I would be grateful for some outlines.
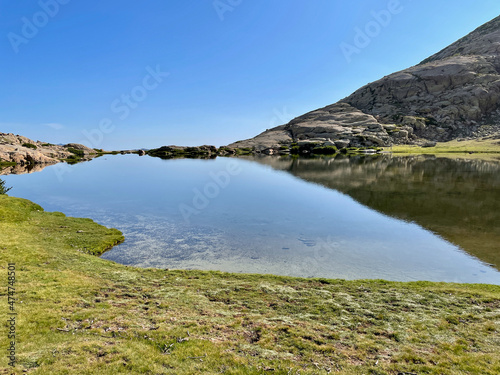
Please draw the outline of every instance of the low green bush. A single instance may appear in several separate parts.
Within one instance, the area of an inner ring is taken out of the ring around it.
[[[24,147],[34,149],[36,150],[37,148],[37,146],[33,144],[29,143],[25,143],[21,145]]]
[[[334,146],[318,146],[320,147],[316,147],[311,151],[315,154],[322,155],[332,155],[337,153],[338,151],[338,149]]]
[[[80,150],[70,147],[66,149],[75,155],[80,158],[84,157],[85,155],[84,151]]]

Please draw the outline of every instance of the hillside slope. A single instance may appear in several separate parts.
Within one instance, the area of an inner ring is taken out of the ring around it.
[[[228,146],[238,148],[251,147],[259,151],[267,149],[279,149],[280,145],[301,141],[308,141],[340,147],[351,146],[388,146],[394,144],[423,144],[430,141],[445,141],[460,138],[496,137],[500,132],[500,17],[497,17],[458,41],[419,64],[366,85],[339,102],[308,113],[294,119],[287,124],[269,130],[251,139],[234,143]]]

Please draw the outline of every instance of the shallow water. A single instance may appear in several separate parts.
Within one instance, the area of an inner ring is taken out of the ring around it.
[[[9,194],[29,199],[42,205],[46,210],[63,212],[70,216],[89,217],[105,225],[122,230],[127,241],[104,254],[103,258],[130,265],[149,267],[216,270],[298,276],[354,279],[375,278],[404,281],[419,280],[490,283],[500,284],[500,273],[486,262],[497,265],[499,232],[498,187],[499,165],[494,163],[451,162],[447,159],[369,158],[335,159],[219,158],[212,160],[163,160],[132,155],[105,156],[84,164],[52,166],[33,174],[4,176],[8,184],[15,187]],[[475,244],[486,242],[487,246],[474,252]],[[460,216],[449,207],[461,207]],[[477,240],[466,240],[469,235],[479,236]]]

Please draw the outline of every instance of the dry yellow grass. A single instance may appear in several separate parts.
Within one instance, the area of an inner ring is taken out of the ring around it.
[[[455,140],[447,142],[443,142],[437,143],[435,147],[423,147],[411,145],[398,145],[391,147],[385,147],[384,150],[396,154],[435,154],[442,157],[465,158],[476,158],[494,160],[500,160],[500,139],[484,139],[480,140],[469,140],[461,141]]]

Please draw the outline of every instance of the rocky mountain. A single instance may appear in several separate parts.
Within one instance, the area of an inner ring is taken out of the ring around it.
[[[97,151],[80,144],[68,144],[64,146],[50,144],[38,141],[34,141],[28,138],[10,133],[0,133],[0,162],[13,163],[21,165],[53,164],[64,160],[72,160],[76,161],[83,160],[88,160],[97,155]]]
[[[287,124],[269,130],[251,139],[234,143],[228,147],[241,148],[250,147],[257,151],[278,152],[285,145],[295,142],[310,142],[339,147],[354,146],[359,147],[388,146],[392,144],[424,144],[430,141],[446,141],[458,138],[474,138],[500,135],[500,17],[497,17],[451,45],[417,65],[368,84],[337,103],[308,113],[294,119]]]

